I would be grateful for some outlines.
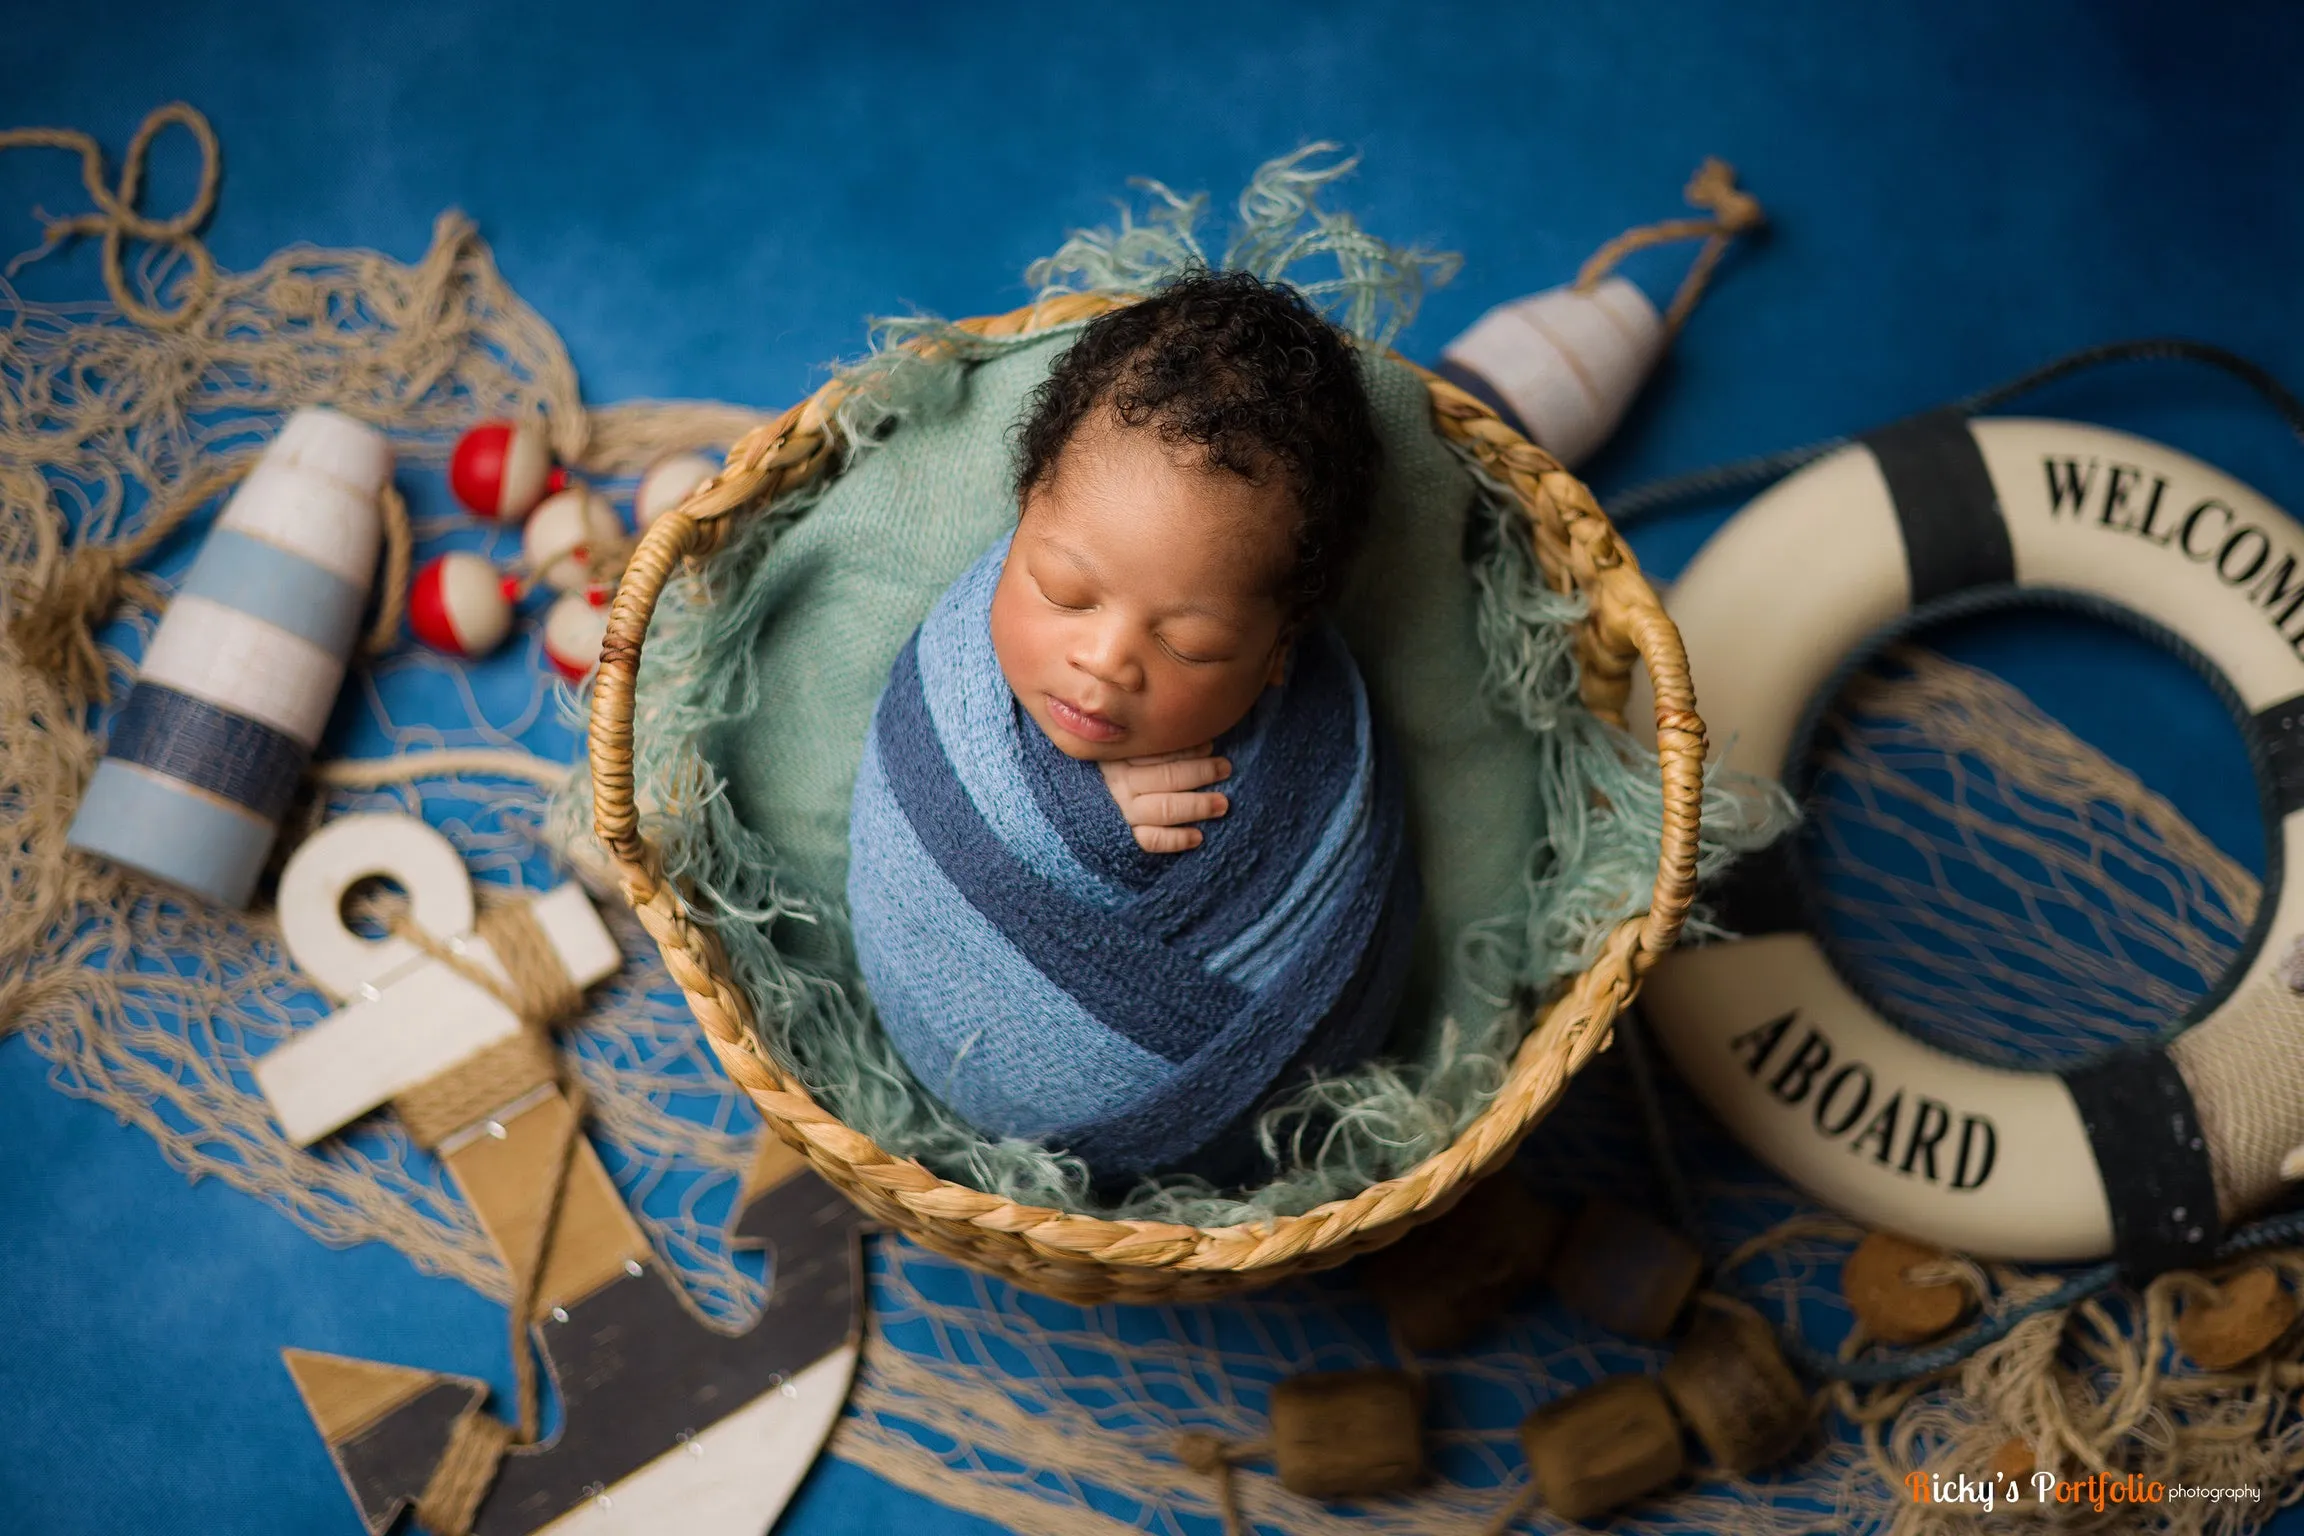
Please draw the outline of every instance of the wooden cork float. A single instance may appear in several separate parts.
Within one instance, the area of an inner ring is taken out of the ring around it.
[[[1538,1496],[1553,1514],[1568,1521],[1588,1522],[1646,1496],[1679,1477],[1685,1467],[1684,1435],[1662,1388],[1652,1377],[1629,1375],[1609,1378],[1538,1410],[1521,1424],[1520,1434]]]
[[[2206,1371],[2236,1370],[2267,1351],[2296,1322],[2299,1303],[2270,1265],[2255,1265],[2221,1282],[2209,1298],[2186,1303],[2174,1327],[2175,1338],[2186,1356]]]
[[[1984,1470],[1995,1482],[2012,1481],[2021,1484],[2028,1483],[2037,1468],[2037,1458],[2030,1443],[2021,1437],[2012,1437],[1999,1445],[1988,1459]]]
[[[1974,1300],[1967,1288],[1954,1280],[1915,1278],[1946,1259],[1942,1251],[1890,1233],[1874,1231],[1863,1240],[1842,1267],[1841,1291],[1870,1338],[1894,1345],[1917,1345],[1946,1333],[1969,1314]]]
[[[1702,1273],[1702,1256],[1685,1237],[1652,1217],[1596,1196],[1586,1202],[1560,1246],[1549,1276],[1555,1292],[1569,1307],[1611,1331],[1634,1339],[1657,1340],[1667,1337],[1684,1312]]]
[[[1518,1175],[1508,1168],[1474,1186],[1452,1212],[1365,1261],[1362,1279],[1383,1305],[1402,1349],[1416,1351],[1456,1349],[1471,1339],[1544,1275],[1558,1245],[1563,1219],[1558,1209],[1537,1199]]]
[[[1748,1307],[1709,1295],[1701,1297],[1687,1336],[1663,1368],[1661,1385],[1668,1399],[1720,1469],[1742,1476],[1784,1458],[1800,1440],[1812,1416],[1809,1398],[1782,1355],[1769,1324]]]
[[[1425,1394],[1420,1380],[1402,1371],[1373,1369],[1305,1374],[1282,1381],[1273,1390],[1270,1407],[1274,1464],[1283,1487],[1304,1497],[1328,1501],[1398,1492],[1423,1480],[1424,1464],[1421,1424]]]
[[[1530,1492],[1563,1520],[1590,1522],[1663,1489],[1688,1467],[1683,1431],[1692,1431],[1717,1469],[1742,1476],[1781,1460],[1798,1445],[1813,1419],[1812,1401],[1783,1357],[1770,1325],[1751,1307],[1707,1292],[1698,1296],[1687,1333],[1658,1378],[1635,1375],[1612,1377],[1535,1411],[1519,1429],[1531,1472]]]

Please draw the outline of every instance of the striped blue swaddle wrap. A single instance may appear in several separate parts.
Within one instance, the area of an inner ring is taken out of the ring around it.
[[[1003,538],[945,593],[899,655],[873,717],[851,807],[848,894],[860,967],[884,1027],[921,1084],[984,1134],[1034,1139],[1081,1156],[1101,1184],[1175,1170],[1223,1181],[1247,1173],[1255,1112],[1278,1086],[1365,1059],[1387,1034],[1404,978],[1420,888],[1405,834],[1397,765],[1375,728],[1357,667],[1333,629],[1316,626],[1297,645],[1288,673],[1216,747],[1232,764],[1228,815],[1202,824],[1202,846],[1177,856],[1143,853],[1094,765],[1066,757],[1016,703],[992,649],[988,614],[1008,546]]]

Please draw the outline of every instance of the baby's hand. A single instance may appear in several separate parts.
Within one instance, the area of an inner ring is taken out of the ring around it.
[[[1204,835],[1189,823],[1222,816],[1229,811],[1228,796],[1218,792],[1205,792],[1205,787],[1229,777],[1230,761],[1212,756],[1212,743],[1153,756],[1100,762],[1105,783],[1143,850],[1155,853],[1178,853],[1199,846]]]

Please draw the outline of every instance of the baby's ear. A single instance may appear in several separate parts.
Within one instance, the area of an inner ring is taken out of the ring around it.
[[[1294,642],[1294,636],[1283,636],[1275,648],[1267,679],[1267,686],[1280,687],[1285,681]]]

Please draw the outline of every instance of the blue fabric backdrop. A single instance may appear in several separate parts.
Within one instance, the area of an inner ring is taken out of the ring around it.
[[[212,248],[232,268],[296,240],[417,255],[443,206],[474,213],[511,281],[566,337],[591,399],[690,395],[781,405],[857,344],[864,315],[906,304],[965,315],[1021,302],[1020,268],[1140,174],[1226,198],[1258,161],[1313,137],[1337,137],[1367,155],[1345,198],[1375,231],[1462,250],[1464,276],[1430,301],[1405,350],[1429,354],[1490,302],[1562,280],[1601,238],[1673,211],[1681,182],[1706,152],[1732,159],[1773,215],[1768,243],[1738,257],[1592,478],[1599,488],[1887,420],[2077,346],[2121,335],[2178,332],[2226,343],[2304,381],[2304,114],[2295,105],[2304,9],[2267,5],[1809,3],[1769,7],[1199,3],[988,14],[950,7],[424,4],[385,6],[13,4],[0,34],[0,123],[81,125],[118,149],[149,107],[181,96],[212,115],[229,157]],[[0,1519],[7,1532],[355,1531],[356,1523],[275,1353],[282,1341],[378,1359],[481,1362],[502,1356],[501,1308],[380,1248],[329,1252],[250,1199],[175,1174],[143,1135],[45,1087],[43,1064],[20,1043],[0,1043]],[[2106,649],[2084,628],[1999,624],[1957,639],[2163,791],[2230,850],[2261,867],[2240,749],[2204,691],[2171,661]],[[2290,507],[2304,507],[2304,452],[2234,385],[2173,368],[2123,371],[2048,393],[2039,408],[2142,430],[2212,459]],[[792,1536],[990,1528],[828,1461],[787,1517]],[[27,210],[83,205],[64,156],[0,156],[0,251],[37,242]],[[1719,510],[1662,521],[1633,540],[1652,570],[1668,577],[1719,519]],[[25,273],[32,295],[95,293],[86,251]],[[158,156],[153,207],[179,206],[188,162],[178,141]]]

